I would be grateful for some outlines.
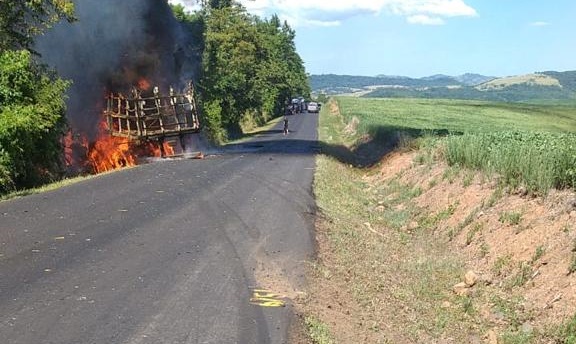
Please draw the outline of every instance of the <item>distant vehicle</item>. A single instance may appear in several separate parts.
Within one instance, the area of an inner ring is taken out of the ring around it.
[[[299,113],[306,111],[305,101],[303,97],[300,97],[292,99],[291,104],[292,108],[296,114]]]
[[[307,108],[307,112],[312,113],[318,113],[320,109],[320,105],[318,103],[314,102],[309,102]]]

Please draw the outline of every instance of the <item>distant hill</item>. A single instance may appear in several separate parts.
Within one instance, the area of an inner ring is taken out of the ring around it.
[[[462,75],[454,77],[456,80],[466,85],[470,86],[474,86],[496,79],[496,77],[480,75],[480,74],[467,73]]]
[[[477,90],[501,90],[514,85],[539,86],[547,86],[562,87],[560,81],[554,77],[544,74],[528,74],[526,75],[514,76],[494,79],[476,86]]]
[[[571,91],[576,92],[576,71],[557,72],[555,71],[544,71],[546,72],[542,72],[542,74],[548,75],[558,80],[562,86],[564,88]]]
[[[374,77],[362,76],[338,75],[331,74],[325,75],[311,75],[309,78],[312,89],[314,93],[337,94],[348,93],[366,97],[396,97],[469,99],[503,101],[564,100],[576,100],[576,71],[559,72],[551,71],[499,78],[469,73],[458,76],[451,76],[439,74],[421,78],[413,78],[398,76],[388,76],[382,75]]]
[[[324,74],[322,75],[311,75],[309,78],[311,88],[315,92],[323,92],[329,94],[338,93],[342,93],[342,89],[349,90],[360,90],[369,87],[379,86],[386,87],[443,87],[459,85],[464,85],[455,79],[450,77],[428,80],[425,78],[418,79],[406,77],[392,76],[358,76],[346,75]]]

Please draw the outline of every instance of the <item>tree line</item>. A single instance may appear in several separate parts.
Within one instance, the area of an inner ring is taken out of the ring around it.
[[[202,1],[200,10],[188,14],[180,4],[172,6],[177,19],[186,24],[195,39],[189,43],[202,52],[199,82],[200,100],[204,124],[207,132],[214,141],[221,142],[237,137],[242,133],[242,123],[248,122],[260,124],[274,117],[282,114],[287,103],[294,96],[309,96],[310,90],[303,62],[296,51],[294,30],[285,22],[281,22],[276,14],[267,20],[250,14],[237,1],[223,0]]]
[[[205,131],[212,140],[221,143],[241,135],[244,123],[260,124],[283,113],[284,105],[295,95],[309,96],[310,90],[303,62],[295,50],[295,31],[275,15],[266,20],[250,14],[241,4],[232,0],[204,0],[197,12],[186,12],[183,6],[172,5],[174,14],[188,32],[190,38],[189,47],[198,53],[200,63],[197,67],[199,100]],[[35,37],[50,29],[54,24],[62,20],[75,21],[73,0],[42,0],[38,1],[4,0],[0,4],[0,195],[14,190],[37,186],[60,178],[63,171],[63,154],[62,139],[67,127],[66,118],[66,91],[71,84],[39,62],[38,55],[33,49]]]
[[[18,188],[35,186],[58,178],[61,170],[62,158],[60,141],[65,129],[65,92],[69,84],[37,61],[36,54],[32,48],[35,36],[47,30],[55,23],[63,19],[73,21],[74,6],[71,1],[63,0],[24,1],[19,0],[1,0],[0,5],[0,195]]]
[[[497,89],[479,90],[473,87],[467,86],[463,86],[458,88],[436,87],[423,89],[407,88],[379,88],[362,96],[369,98],[410,98],[443,99],[479,100],[503,102],[522,102],[540,100],[572,100],[576,98],[576,94],[568,89],[555,86],[520,84],[514,84],[501,89]]]

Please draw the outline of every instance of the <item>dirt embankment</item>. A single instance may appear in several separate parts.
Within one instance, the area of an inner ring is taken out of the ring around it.
[[[485,292],[498,291],[521,297],[525,300],[525,308],[530,311],[530,318],[534,325],[546,325],[576,314],[576,252],[576,194],[571,191],[552,191],[545,197],[535,197],[528,195],[522,190],[510,190],[499,188],[495,182],[487,180],[481,175],[459,175],[452,179],[445,177],[449,167],[441,163],[430,169],[425,166],[415,166],[410,158],[414,153],[396,155],[387,160],[380,174],[368,181],[378,183],[394,176],[396,170],[400,169],[401,180],[408,184],[419,186],[425,191],[415,199],[416,204],[435,214],[452,207],[453,211],[450,216],[438,223],[435,229],[438,238],[446,237],[450,242],[449,247],[455,255],[461,257],[467,269],[474,271],[488,288]],[[491,314],[485,314],[490,321]]]

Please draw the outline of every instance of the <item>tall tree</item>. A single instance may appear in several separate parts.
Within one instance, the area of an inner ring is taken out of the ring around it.
[[[41,34],[60,19],[73,20],[74,6],[70,0],[0,0],[0,194],[17,188],[34,186],[56,178],[61,166],[61,149],[60,142],[65,124],[65,110],[64,95],[69,83],[62,80],[35,61],[30,51],[36,35]]]
[[[283,108],[292,96],[309,96],[310,90],[303,62],[297,53],[294,42],[295,32],[275,15],[268,19],[263,19],[249,14],[243,6],[234,0],[202,0],[202,10],[198,12],[202,18],[203,40],[202,73],[200,85],[204,125],[216,141],[222,141],[241,133],[241,122],[248,117],[261,122],[284,113]],[[174,10],[177,18],[185,22],[190,22],[190,16],[183,12],[183,8],[177,6]]]
[[[59,20],[64,19],[71,21],[74,20],[74,6],[71,0],[0,0],[0,52],[10,49],[29,49],[33,43],[34,37],[42,33],[48,28]]]
[[[7,51],[0,53],[0,194],[15,188],[35,186],[47,181],[57,179],[61,165],[61,153],[60,140],[64,131],[65,122],[64,115],[65,111],[64,96],[68,83],[50,74],[41,66],[34,63],[31,53],[25,50]]]
[[[240,120],[242,115],[254,106],[252,90],[256,74],[256,48],[257,32],[244,9],[237,5],[218,9],[212,9],[206,20],[205,43],[203,62],[203,76],[201,84],[204,91],[203,99],[211,103],[217,102],[222,110],[220,114],[206,114],[211,122],[212,118],[220,118],[220,126],[230,135],[234,136],[240,134]]]

